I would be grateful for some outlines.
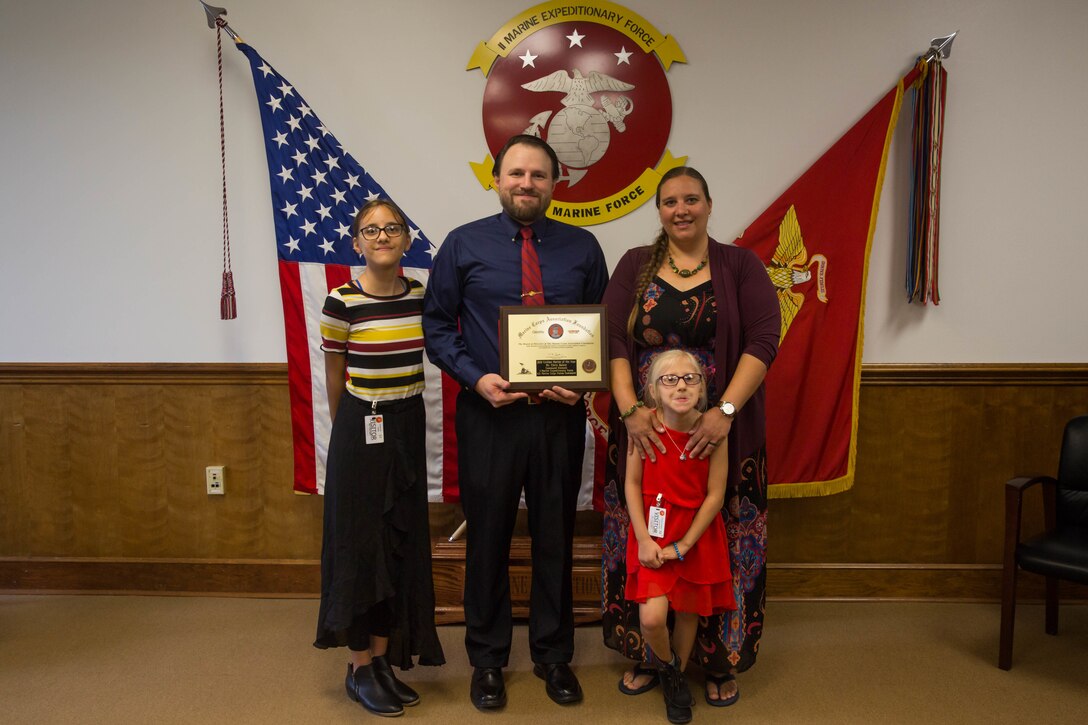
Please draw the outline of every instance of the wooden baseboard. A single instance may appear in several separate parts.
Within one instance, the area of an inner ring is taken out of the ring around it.
[[[320,564],[313,560],[226,560],[31,558],[0,557],[0,593],[160,594],[271,597],[317,597],[320,589]],[[783,563],[768,566],[768,597],[775,600],[842,601],[916,600],[929,601],[1000,601],[1001,567],[989,565],[831,563],[827,564]],[[437,621],[442,624],[463,622],[464,544],[435,540],[433,553]],[[578,537],[574,553],[574,603],[576,620],[581,623],[599,620],[600,584],[600,541],[594,537]],[[515,617],[527,618],[531,575],[530,540],[520,537],[512,543],[510,565],[512,602]],[[1043,579],[1030,574],[1020,575],[1019,601],[1042,601]],[[1061,600],[1088,602],[1088,587],[1062,584]]]

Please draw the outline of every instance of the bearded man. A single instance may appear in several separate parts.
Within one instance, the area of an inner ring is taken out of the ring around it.
[[[532,393],[508,391],[509,382],[501,377],[498,332],[501,305],[540,304],[599,304],[607,282],[607,267],[601,247],[592,233],[545,217],[560,171],[555,151],[538,137],[521,134],[510,139],[496,157],[493,176],[503,212],[451,230],[434,259],[424,305],[423,324],[426,349],[431,360],[461,384],[456,413],[460,494],[468,526],[465,580],[466,649],[474,671],[469,693],[478,710],[500,709],[507,702],[502,670],[508,664],[512,633],[509,575],[509,547],[521,495],[524,489],[532,547],[529,636],[534,672],[545,681],[547,694],[560,705],[580,702],[583,692],[569,664],[573,658],[572,551],[573,527],[584,453],[586,417],[582,395],[557,385]]]

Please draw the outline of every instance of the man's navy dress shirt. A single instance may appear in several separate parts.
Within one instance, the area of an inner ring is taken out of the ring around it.
[[[432,362],[451,375],[461,384],[471,389],[485,373],[500,373],[500,356],[498,346],[499,306],[521,305],[521,225],[503,212],[465,225],[450,232],[436,255],[427,286],[423,317],[425,348]],[[545,297],[548,304],[598,304],[602,300],[608,277],[606,261],[595,236],[584,229],[545,218],[531,225],[537,242]]]

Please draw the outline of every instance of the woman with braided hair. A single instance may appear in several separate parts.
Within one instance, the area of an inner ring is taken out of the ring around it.
[[[657,188],[656,201],[662,228],[653,244],[627,251],[612,274],[603,302],[608,306],[612,405],[604,519],[602,612],[605,644],[637,662],[618,683],[622,693],[636,696],[658,685],[657,670],[643,663],[655,661],[639,630],[638,606],[624,598],[626,541],[629,525],[623,490],[628,447],[651,461],[666,450],[664,430],[651,411],[640,404],[650,360],[662,350],[681,348],[693,354],[706,371],[710,404],[691,430],[686,456],[705,459],[719,446],[728,445],[728,473],[723,513],[730,555],[721,565],[730,567],[737,610],[701,619],[691,659],[705,672],[705,702],[716,707],[734,704],[739,696],[734,675],[754,665],[762,631],[765,603],[766,500],[765,421],[763,379],[777,352],[780,326],[779,305],[765,267],[752,251],[711,240],[706,229],[713,205],[705,178],[692,167],[677,167],[664,174]]]

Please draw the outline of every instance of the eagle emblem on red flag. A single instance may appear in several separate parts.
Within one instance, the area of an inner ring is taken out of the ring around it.
[[[791,205],[779,226],[779,244],[767,268],[768,273],[778,295],[781,315],[780,345],[784,340],[789,327],[805,300],[805,293],[795,289],[813,280],[812,267],[817,267],[817,297],[822,302],[827,303],[826,279],[827,259],[821,254],[815,255],[809,260],[795,209]]]

